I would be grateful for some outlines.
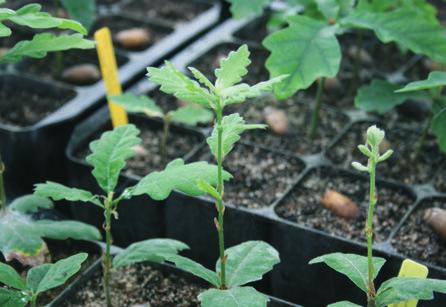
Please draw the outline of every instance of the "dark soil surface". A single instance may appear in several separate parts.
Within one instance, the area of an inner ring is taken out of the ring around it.
[[[168,141],[166,156],[163,161],[160,150],[160,144],[162,136],[162,129],[161,124],[154,124],[152,127],[151,121],[138,117],[129,120],[133,123],[141,130],[140,138],[142,139],[142,143],[136,150],[137,154],[132,158],[127,161],[127,165],[124,171],[125,174],[140,176],[144,176],[151,172],[164,169],[167,163],[178,158],[184,158],[196,147],[200,145],[203,140],[198,134],[186,132],[186,131],[172,127]],[[77,156],[83,159],[90,153],[89,149],[85,146],[78,151]],[[88,142],[99,138],[104,131],[94,135]]]
[[[220,66],[220,60],[226,57],[232,51],[236,50],[241,46],[238,44],[228,43],[224,43],[216,46],[206,53],[191,63],[186,65],[187,67],[191,66],[196,68],[200,71],[214,83],[215,80],[214,70]],[[264,66],[268,54],[265,49],[256,48],[251,46],[249,49],[251,53],[250,59],[252,63],[248,67],[248,73],[242,82],[245,82],[252,85],[259,82],[267,80],[269,76],[268,72]]]
[[[278,215],[288,220],[344,238],[362,242],[366,241],[364,230],[368,205],[368,180],[364,178],[354,177],[325,168],[321,168],[313,171],[300,183],[292,193],[281,202],[276,209]],[[406,192],[378,185],[377,190],[379,199],[375,209],[374,225],[375,237],[375,242],[382,242],[386,240],[390,233],[412,204],[414,200]],[[355,220],[349,220],[338,217],[322,205],[321,200],[327,190],[334,190],[348,197],[360,207],[360,214]]]
[[[276,133],[269,128],[266,130],[254,130],[246,132],[243,137],[245,141],[275,149],[288,151],[294,154],[305,155],[318,153],[328,145],[333,139],[349,122],[348,117],[341,113],[330,109],[321,108],[318,133],[313,141],[309,136],[309,130],[311,119],[312,108],[314,107],[314,101],[303,92],[301,92],[289,99],[282,101],[278,101],[271,96],[264,97],[252,102],[248,103],[246,109],[240,113],[248,123],[265,123],[263,114],[266,107],[272,107],[275,109],[284,111],[287,116],[289,123],[288,133],[284,135],[280,135]]]
[[[252,146],[238,144],[225,160],[224,165],[224,169],[231,173],[234,178],[225,184],[225,192],[224,190],[225,201],[236,206],[251,208],[262,208],[270,206],[276,200],[281,197],[288,188],[296,181],[297,177],[303,169],[303,163],[294,158],[278,154]],[[212,157],[208,154],[209,150],[207,146],[202,152],[206,152],[199,157],[199,160],[208,160],[209,162],[216,163]]]
[[[116,15],[112,15],[99,18],[92,27],[90,33],[93,33],[97,30],[103,27],[109,27],[113,38],[119,31],[126,30],[134,28],[142,28],[147,30],[151,34],[151,39],[149,43],[138,48],[133,49],[129,49],[129,51],[142,51],[150,47],[157,42],[172,32],[172,30],[167,28],[147,23],[141,23],[141,21],[135,20],[129,18],[123,17]],[[124,48],[118,42],[114,41],[117,47]]]
[[[62,53],[62,64],[59,72],[57,66],[56,53],[51,53],[41,60],[28,59],[16,66],[19,71],[31,74],[34,74],[46,80],[53,80],[55,79],[63,82],[67,82],[60,77],[64,69],[68,69],[74,66],[82,64],[95,64],[99,70],[98,56],[95,50],[70,50]],[[118,66],[121,66],[128,61],[125,57],[117,55],[116,57]],[[81,85],[91,85],[91,83],[87,84],[78,84]]]
[[[425,261],[429,263],[444,267],[446,266],[446,243],[440,239],[438,235],[432,230],[430,226],[423,221],[424,209],[435,207],[446,209],[446,199],[429,199],[422,202],[417,210],[412,213],[392,240],[392,244],[399,252],[405,256],[412,258]]]
[[[187,280],[183,277],[171,273],[167,273],[145,264],[137,264],[113,271],[111,283],[112,302],[114,306],[136,306],[140,304],[153,307],[186,307],[199,306],[199,302],[197,298],[198,294],[205,289]],[[65,306],[100,307],[105,306],[105,299],[103,295],[102,280],[101,276],[98,272],[95,277],[88,282],[85,287],[66,303]]]
[[[54,111],[63,105],[75,96],[74,92],[56,87],[38,83],[32,83],[20,77],[5,77],[0,79],[0,123],[16,126],[30,126],[35,124]]]
[[[122,8],[126,13],[140,17],[166,20],[173,22],[181,22],[190,21],[211,7],[209,5],[198,1],[170,0],[133,0]]]
[[[446,193],[446,165],[444,165],[439,171],[436,175],[434,179],[434,185],[436,189],[442,193]]]
[[[386,131],[389,147],[395,151],[392,157],[384,162],[379,164],[377,168],[377,176],[391,179],[408,184],[420,184],[429,182],[444,158],[440,153],[434,139],[428,139],[425,144],[418,157],[414,157],[416,145],[419,137],[419,133],[409,130],[396,128],[392,129],[378,124],[377,126]],[[356,161],[366,163],[366,159],[357,148],[357,145],[365,143],[364,136],[368,127],[375,123],[355,123],[334,147],[328,150],[327,155],[332,162],[350,169],[351,167],[351,162]]]
[[[250,41],[255,42],[259,44],[262,43],[263,39],[269,34],[267,27],[267,22],[270,17],[269,16],[265,17],[261,17],[247,24],[246,26],[234,33],[234,36],[239,39],[246,41]]]

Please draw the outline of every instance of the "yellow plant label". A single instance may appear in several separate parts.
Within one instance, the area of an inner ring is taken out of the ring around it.
[[[405,259],[402,264],[400,270],[398,277],[412,277],[427,278],[428,274],[428,269],[427,267],[409,259]],[[401,303],[389,305],[389,307],[416,307],[418,302],[417,300],[412,300]]]
[[[110,31],[106,26],[95,32],[94,36],[97,46],[97,50],[102,76],[106,90],[107,96],[121,95],[122,93],[121,85],[119,80],[116,60]],[[115,127],[128,124],[128,119],[127,114],[123,108],[117,104],[109,100],[108,99],[108,104],[112,121],[113,127]]]

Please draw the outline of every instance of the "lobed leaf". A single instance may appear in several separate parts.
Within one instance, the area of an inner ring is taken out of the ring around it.
[[[131,93],[126,93],[119,96],[113,96],[109,97],[113,102],[118,104],[122,106],[127,112],[136,113],[144,113],[150,117],[163,117],[164,115],[162,109],[158,106],[154,100],[146,96],[142,95],[138,96]]]
[[[43,237],[51,239],[61,240],[65,240],[69,238],[76,240],[101,240],[101,234],[98,229],[91,225],[84,223],[76,221],[64,221],[42,220],[38,220],[33,223],[33,228]]]
[[[187,245],[179,241],[170,239],[150,239],[131,244],[125,249],[121,252],[116,255],[113,260],[113,267],[117,268],[120,267],[136,263],[148,261],[155,262],[161,262],[165,260],[165,255],[170,254],[176,254],[179,252],[189,248]]]
[[[339,2],[336,0],[315,0],[316,3],[319,10],[324,16],[327,19],[337,19],[339,13],[341,8]]]
[[[446,86],[446,72],[440,71],[435,71],[430,73],[427,79],[419,81],[415,81],[408,84],[395,92],[400,93],[415,91],[423,90],[432,89],[444,86]]]
[[[47,183],[37,184],[36,183],[34,191],[35,197],[41,197],[50,198],[56,201],[63,200],[85,202],[89,202],[98,206],[102,207],[100,200],[94,195],[90,192],[85,190],[74,188],[67,187],[61,184],[49,181],[45,182]]]
[[[266,125],[256,124],[245,124],[244,119],[237,113],[236,113],[223,117],[222,122],[223,133],[222,134],[222,145],[223,157],[230,153],[233,148],[235,143],[240,140],[240,136],[244,131],[254,129],[262,129],[266,128]],[[207,142],[214,156],[217,157],[218,139],[218,127],[215,127],[210,137],[207,138]]]
[[[368,262],[367,257],[362,256],[354,254],[336,253],[331,253],[315,258],[308,263],[312,264],[319,263],[324,263],[330,267],[338,272],[347,276],[356,286],[362,290],[367,293],[368,266]],[[375,278],[384,264],[385,263],[385,259],[377,257],[373,257],[374,269],[375,267],[374,278]]]
[[[362,86],[358,91],[358,93],[355,99],[355,106],[367,112],[376,112],[383,114],[406,101],[410,99],[419,100],[428,98],[428,96],[423,93],[401,93],[400,91],[396,91],[399,87],[399,86],[383,80],[373,79],[369,85]]]
[[[192,126],[195,126],[200,123],[207,123],[211,122],[214,118],[213,112],[207,109],[197,106],[188,105],[190,106],[180,107],[176,110],[171,112],[172,120],[174,122]]]
[[[173,190],[178,190],[189,195],[194,196],[204,195],[204,193],[197,185],[197,180],[203,180],[214,186],[217,184],[217,166],[203,162],[195,162],[186,165],[182,159],[176,159],[168,164],[165,170],[158,172],[154,172],[144,177],[135,187],[128,189],[132,195],[139,195],[146,194],[155,200],[162,200],[167,198]],[[232,176],[224,170],[223,175],[223,180],[229,180]]]
[[[48,198],[35,195],[26,195],[15,199],[9,204],[8,208],[11,210],[23,213],[33,213],[37,212],[40,208],[45,209],[49,209],[53,208],[53,202]]]
[[[391,304],[395,304],[414,299],[423,300],[430,300],[434,298],[433,292],[446,293],[446,280],[429,279],[410,277],[394,277],[384,282],[379,289],[376,296],[376,302],[377,306],[385,306]]]
[[[227,307],[231,306],[256,307],[266,307],[269,300],[267,296],[259,292],[251,287],[237,287],[226,290],[214,289],[210,289],[202,293],[198,296],[202,307]]]
[[[272,0],[252,0],[248,1],[244,0],[225,0],[231,3],[230,10],[234,18],[239,19],[247,17],[258,16],[262,14],[264,8],[272,2]]]
[[[99,140],[94,141],[90,144],[91,154],[86,159],[94,168],[92,173],[101,188],[107,193],[112,192],[116,187],[120,173],[124,167],[126,160],[135,154],[133,147],[141,142],[141,140],[138,136],[140,131],[133,125],[129,124],[130,125],[120,126],[115,128],[111,131],[103,133]]]
[[[249,58],[250,54],[248,47],[245,43],[244,45],[240,46],[237,51],[231,51],[228,56],[220,61],[220,68],[215,70],[215,74],[217,78],[216,83],[216,89],[224,89],[240,82],[244,76],[248,73],[247,67],[252,63]]]
[[[276,77],[282,75],[289,75],[289,78],[283,82],[275,86],[275,94],[280,99],[284,99],[290,97],[299,90],[308,88],[316,79],[323,77],[334,77],[339,71],[341,59],[341,49],[335,35],[335,28],[326,24],[326,22],[317,20],[304,16],[297,15],[288,18],[289,27],[271,34],[264,40],[263,44],[271,53],[267,60],[265,65],[270,73],[271,77]]]
[[[265,242],[261,241],[247,241],[236,246],[229,248],[224,252],[227,257],[226,268],[227,280],[226,278],[227,286],[231,288],[244,285],[250,282],[260,280],[264,274],[272,270],[273,266],[280,262],[279,254],[272,246]],[[217,275],[220,271],[220,258],[216,265]]]
[[[57,36],[52,33],[42,33],[34,36],[32,40],[18,42],[13,48],[8,50],[5,54],[0,57],[0,64],[9,63],[14,63],[19,62],[23,57],[40,58],[45,57],[48,52],[60,51],[72,49],[89,49],[94,48],[95,44],[91,41],[83,38],[81,34],[65,35],[61,35]]]
[[[191,103],[195,103],[210,109],[214,102],[215,97],[205,89],[201,87],[197,82],[190,79],[174,67],[170,62],[166,61],[164,66],[160,68],[151,67],[147,68],[150,81],[160,85],[160,90],[168,94],[172,94],[179,99]]]

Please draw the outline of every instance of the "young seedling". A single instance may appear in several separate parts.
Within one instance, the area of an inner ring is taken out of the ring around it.
[[[154,100],[146,96],[137,96],[131,93],[127,93],[123,95],[110,97],[111,100],[125,108],[127,112],[136,113],[143,113],[149,117],[158,117],[163,119],[163,132],[160,144],[160,152],[162,161],[166,161],[167,147],[170,131],[171,122],[194,126],[200,123],[208,123],[212,121],[214,117],[211,111],[196,105],[188,105],[169,112],[165,112],[158,106]]]
[[[367,131],[367,139],[365,145],[359,145],[358,149],[368,158],[367,167],[358,162],[353,162],[352,166],[359,171],[368,173],[370,181],[369,200],[368,212],[365,231],[367,239],[367,257],[354,254],[334,253],[321,256],[310,261],[310,264],[321,263],[323,262],[336,271],[345,275],[359,288],[367,294],[367,307],[383,307],[392,304],[396,304],[414,299],[428,300],[433,298],[433,291],[446,293],[446,281],[434,279],[427,279],[411,277],[395,277],[386,281],[376,290],[374,280],[385,262],[385,258],[373,257],[373,220],[374,210],[378,200],[375,181],[376,173],[376,165],[388,159],[394,151],[390,150],[381,155],[379,151],[379,146],[385,137],[385,132],[374,126],[370,126]],[[329,306],[360,306],[347,301],[342,301]]]
[[[372,30],[383,44],[394,42],[400,46],[417,54],[422,54],[439,63],[446,63],[446,39],[443,28],[437,19],[435,8],[425,0],[391,1],[371,1],[367,0],[353,1],[336,0],[330,1],[317,0],[313,1],[302,1],[288,0],[289,7],[293,8],[297,5],[303,6],[303,13],[285,14],[288,26],[267,36],[263,44],[271,53],[265,65],[273,77],[288,73],[291,77],[285,82],[275,87],[275,94],[280,100],[290,97],[300,90],[306,89],[319,79],[317,92],[309,132],[310,139],[317,135],[319,114],[323,96],[325,79],[335,77],[339,72],[342,55],[338,36],[353,30],[358,32],[358,45],[356,51],[354,74],[358,75],[362,35],[365,30]],[[226,0],[232,4],[231,9],[237,18],[252,15],[257,15],[273,0],[257,0],[253,1],[235,0]]]
[[[185,164],[182,159],[177,159],[169,163],[163,171],[150,173],[139,181],[135,186],[126,188],[122,193],[118,194],[116,189],[121,171],[125,166],[126,160],[135,155],[134,147],[140,144],[141,140],[138,136],[140,132],[134,125],[124,125],[103,133],[99,140],[93,141],[90,145],[91,154],[86,159],[93,167],[92,173],[99,186],[104,191],[104,195],[95,195],[89,191],[67,187],[58,183],[50,182],[36,185],[35,194],[39,196],[51,198],[55,200],[67,200],[93,204],[103,210],[105,219],[104,227],[106,239],[106,246],[102,261],[103,265],[103,278],[104,292],[107,306],[112,306],[112,301],[110,293],[110,277],[112,266],[110,250],[112,243],[112,218],[118,219],[117,207],[121,201],[140,195],[146,195],[155,200],[165,200],[174,189],[193,195],[203,195],[202,191],[198,189],[194,183],[198,179],[214,185],[217,181],[215,174],[217,167],[204,162]],[[177,241],[166,239],[159,239],[159,248],[147,250],[148,255],[155,257],[160,250],[167,252],[176,253],[187,246]],[[226,172],[222,175],[227,179],[231,176]]]
[[[431,110],[427,119],[423,130],[413,152],[413,158],[417,158],[421,152],[427,138],[431,131],[433,132],[436,137],[439,148],[442,152],[446,153],[446,97],[442,95],[443,86],[446,86],[446,72],[439,71],[435,71],[430,73],[427,79],[419,81],[412,82],[403,87],[381,80],[373,80],[370,85],[361,88],[355,102],[356,106],[368,112],[375,112],[383,114],[391,110],[395,107],[410,99],[417,100],[430,100],[431,104]],[[375,97],[382,97],[378,102]]]
[[[227,105],[242,103],[247,99],[257,97],[272,90],[273,86],[278,84],[287,76],[281,76],[252,86],[240,82],[248,72],[246,68],[250,63],[248,46],[243,45],[236,51],[229,54],[227,58],[221,59],[220,66],[215,72],[216,81],[213,85],[203,74],[194,68],[189,68],[192,74],[199,82],[194,81],[179,71],[170,63],[166,61],[165,66],[161,68],[148,67],[148,74],[150,81],[159,84],[162,91],[188,103],[196,103],[215,112],[216,121],[212,134],[207,140],[212,153],[216,159],[217,163],[216,175],[218,179],[216,187],[201,179],[196,181],[196,187],[216,200],[217,217],[214,221],[218,234],[219,250],[219,258],[216,264],[216,272],[212,271],[189,259],[176,254],[161,255],[165,260],[173,263],[178,267],[191,273],[205,280],[215,287],[200,294],[199,299],[203,307],[253,306],[257,307],[266,306],[268,298],[251,287],[244,286],[250,282],[258,280],[280,261],[277,251],[267,243],[260,241],[248,241],[225,250],[224,229],[224,179],[223,162],[235,145],[244,131],[252,129],[265,128],[265,125],[256,125],[246,124],[243,118],[237,113],[229,115],[223,117],[223,110]],[[119,266],[146,260],[142,254],[134,251],[135,246],[126,250],[115,258],[115,265]]]
[[[0,262],[0,284],[2,283],[7,287],[0,287],[0,306],[23,307],[30,303],[31,307],[37,307],[37,299],[39,295],[49,290],[62,285],[71,277],[79,271],[82,263],[86,260],[88,255],[85,253],[80,253],[70,257],[60,260],[53,264],[44,264],[33,268],[28,271],[26,279],[22,278],[11,266]]]

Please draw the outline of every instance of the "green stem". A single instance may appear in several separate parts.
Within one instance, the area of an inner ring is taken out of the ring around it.
[[[107,307],[112,307],[110,291],[111,257],[110,250],[112,241],[111,236],[111,222],[113,206],[113,198],[114,192],[109,192],[104,204],[105,210],[105,226],[104,228],[106,236],[106,246],[105,253],[103,259],[103,284]]]
[[[417,141],[415,151],[414,159],[417,159],[419,156],[426,141],[430,131],[432,123],[432,117],[433,119],[432,112],[431,113],[424,127],[420,136]]]
[[[4,208],[6,207],[6,193],[4,185],[4,177],[3,175],[5,171],[5,167],[0,154],[0,211]]]
[[[36,307],[37,305],[37,295],[33,294],[31,298],[31,307]]]
[[[224,207],[223,203],[224,185],[222,173],[223,171],[223,159],[222,136],[223,132],[222,121],[223,111],[221,105],[221,99],[216,110],[217,124],[217,154],[218,176],[217,190],[220,196],[216,205],[218,213],[218,220],[216,224],[217,229],[218,233],[219,244],[220,264],[220,274],[221,288],[226,290],[226,260],[225,253],[224,230]]]
[[[63,56],[62,51],[57,51],[56,53],[55,51],[55,56],[54,73],[54,77],[56,78],[60,78],[62,74],[63,68]]]
[[[377,161],[373,158],[369,158],[370,180],[369,202],[367,222],[366,228],[367,242],[368,271],[368,291],[367,295],[368,299],[368,306],[374,306],[374,301],[376,292],[373,280],[374,273],[373,254],[373,215],[375,206],[377,202],[375,181],[376,167]]]
[[[322,98],[325,81],[325,77],[324,77],[319,80],[316,96],[315,106],[312,113],[311,127],[310,134],[310,138],[313,140],[316,136],[317,131],[318,127],[319,115],[321,107],[322,102]]]
[[[170,114],[169,113],[165,115],[163,121],[163,132],[162,139],[160,145],[160,151],[161,157],[163,164],[166,160],[167,156],[167,144],[170,132],[170,127],[172,119]]]

